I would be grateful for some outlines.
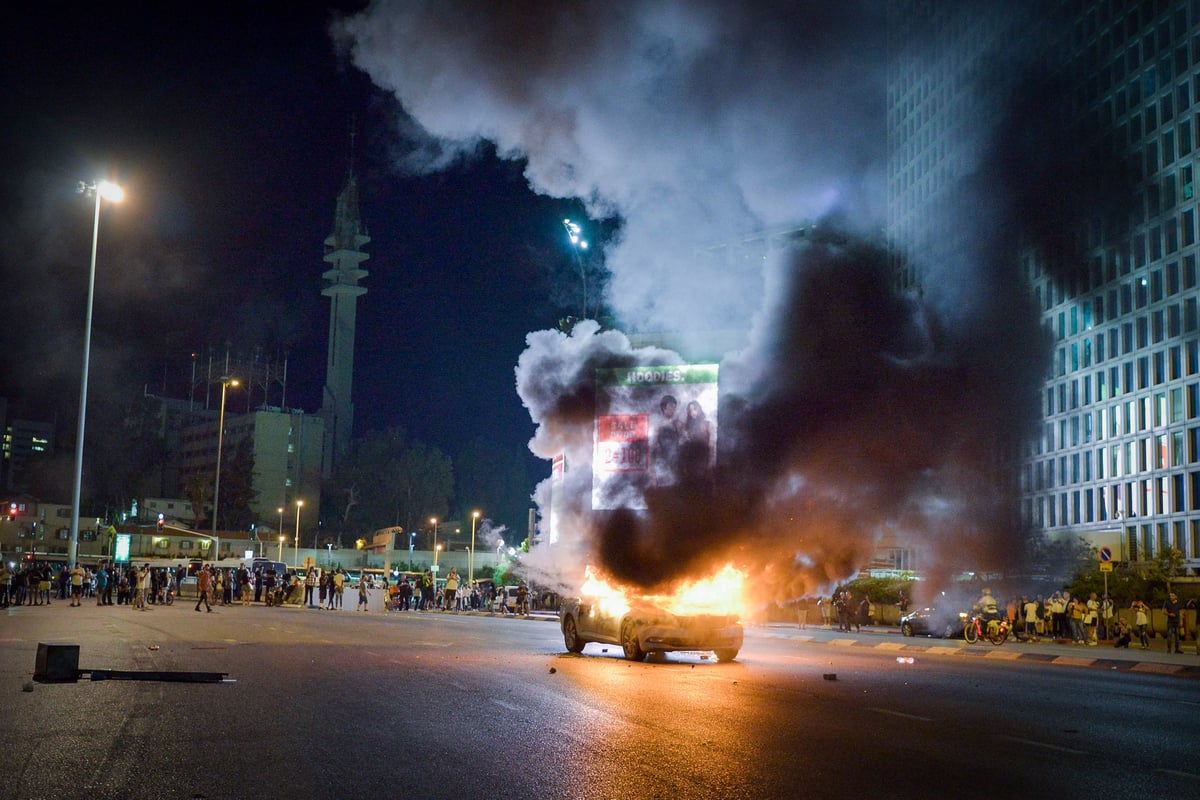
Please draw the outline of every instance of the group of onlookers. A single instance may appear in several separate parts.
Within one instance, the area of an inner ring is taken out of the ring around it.
[[[32,562],[15,569],[0,563],[0,608],[16,605],[50,605],[53,600],[69,601],[71,606],[81,605],[84,600],[93,600],[99,605],[134,605],[141,607],[151,604],[168,602],[177,585],[174,569],[168,568],[123,566],[102,562],[94,567],[78,564],[70,567],[43,562]]]

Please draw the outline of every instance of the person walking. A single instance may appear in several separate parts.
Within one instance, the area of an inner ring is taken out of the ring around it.
[[[209,600],[209,593],[213,586],[212,575],[208,567],[202,567],[197,574],[197,584],[198,598],[195,607],[195,611],[199,612],[201,603],[205,604],[206,612],[211,613],[212,609]]]

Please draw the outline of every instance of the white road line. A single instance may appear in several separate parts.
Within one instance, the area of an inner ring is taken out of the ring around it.
[[[499,700],[495,699],[491,699],[493,703],[511,711],[518,712],[525,711],[522,707]]]
[[[874,707],[869,707],[867,709],[875,712],[899,717],[912,720],[927,722],[933,722],[932,718],[909,714],[889,709]]]
[[[1153,770],[1156,772],[1177,777],[1188,779],[1197,779],[1200,775],[1183,771],[1161,768]]]
[[[1070,754],[1079,755],[1089,755],[1086,751],[1079,750],[1024,738],[1001,735],[996,738],[1008,741]]]

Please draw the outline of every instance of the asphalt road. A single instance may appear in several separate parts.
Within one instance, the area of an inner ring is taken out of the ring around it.
[[[1085,662],[1105,654],[1069,654],[1055,661],[1022,659],[1017,647],[981,648],[979,657],[963,657],[963,644],[782,628],[749,629],[741,657],[730,665],[689,653],[637,665],[621,659],[618,648],[589,645],[582,656],[567,655],[554,622],[435,613],[386,616],[251,606],[194,613],[189,603],[146,611],[55,605],[0,612],[0,798],[242,798],[302,797],[539,798],[683,798],[1164,797],[1197,796],[1200,694],[1193,679]],[[82,668],[227,672],[232,683],[196,684],[126,681],[31,684],[38,641],[76,643]]]

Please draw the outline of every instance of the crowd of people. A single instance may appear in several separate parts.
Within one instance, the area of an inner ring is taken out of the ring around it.
[[[32,562],[13,568],[0,563],[0,608],[16,605],[39,606],[62,600],[74,607],[88,601],[101,605],[126,605],[139,611],[174,602],[179,593],[180,580],[190,574],[196,582],[195,611],[236,604],[262,603],[268,606],[301,605],[324,610],[342,610],[347,589],[354,589],[350,575],[343,568],[323,569],[315,567],[278,574],[273,563],[220,567],[210,564],[198,565],[189,571],[183,567],[101,563],[94,566],[78,564],[73,567],[45,562]],[[466,582],[453,567],[443,581],[437,581],[430,569],[411,577],[407,573],[394,581],[366,573],[357,581],[358,599],[356,610],[367,611],[369,591],[381,589],[386,611],[472,611],[522,615],[539,608],[556,608],[557,600],[553,594],[532,592],[523,581],[512,595],[489,580]]]
[[[1002,602],[985,586],[981,596],[970,605],[985,625],[994,620],[1006,619],[1010,629],[1019,640],[1038,642],[1043,639],[1080,646],[1098,646],[1101,641],[1111,642],[1115,647],[1150,649],[1153,609],[1141,598],[1133,598],[1124,614],[1112,598],[1100,596],[1097,592],[1075,594],[1062,590],[1048,596],[1013,596]],[[833,595],[820,597],[816,602],[823,628],[855,633],[877,621],[877,607],[868,595],[854,596],[850,591],[839,589]],[[1184,609],[1195,608],[1195,600],[1183,604],[1175,592],[1170,592],[1161,607],[1168,653],[1183,653],[1182,644],[1189,637]],[[806,599],[799,608],[801,629],[807,624],[808,603]],[[907,611],[908,600],[902,594],[899,605],[901,615]]]

